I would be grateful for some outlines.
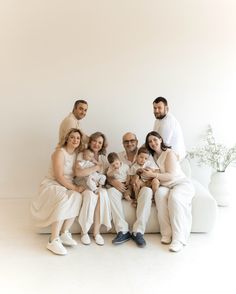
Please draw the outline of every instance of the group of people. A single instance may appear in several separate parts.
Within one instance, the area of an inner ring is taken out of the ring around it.
[[[111,229],[113,223],[117,234],[112,241],[113,244],[120,244],[132,239],[140,247],[146,247],[144,236],[146,227],[150,214],[153,198],[157,208],[162,244],[169,244],[169,250],[173,252],[179,252],[187,242],[191,229],[191,205],[194,194],[194,189],[190,180],[186,177],[181,169],[180,162],[185,156],[185,150],[182,131],[180,125],[173,115],[169,112],[167,100],[163,97],[158,97],[153,102],[153,111],[156,118],[153,131],[149,132],[146,136],[145,144],[138,149],[138,140],[135,134],[128,132],[122,136],[124,150],[119,153],[112,152],[106,156],[107,142],[105,135],[99,131],[88,136],[80,129],[80,120],[84,118],[87,112],[88,104],[86,100],[77,100],[74,105],[73,111],[61,122],[59,133],[59,142],[52,156],[48,174],[42,182],[38,194],[32,201],[31,212],[37,226],[42,227],[51,226],[51,234],[46,248],[57,255],[67,255],[67,246],[74,246],[78,243],[73,239],[70,229],[76,218],[81,226],[81,242],[87,246],[92,242],[89,232],[92,226],[92,235],[97,245],[104,245],[104,240],[100,232],[101,225],[105,226],[107,230]],[[136,220],[131,229],[126,221],[122,201],[123,197],[136,208]]]

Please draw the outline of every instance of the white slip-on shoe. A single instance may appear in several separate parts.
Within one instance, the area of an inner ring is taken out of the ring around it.
[[[96,234],[94,237],[96,244],[101,246],[104,245],[104,241],[103,237],[99,234]]]
[[[58,255],[65,255],[67,254],[67,250],[66,249],[62,244],[60,238],[58,238],[60,237],[56,238],[50,242],[50,240],[47,245],[47,249],[54,253]]]
[[[164,244],[170,244],[171,242],[171,237],[167,236],[162,236],[161,239],[161,243]]]
[[[66,231],[60,235],[60,238],[63,245],[70,246],[76,246],[77,244],[77,242],[72,238],[72,234],[68,231]]]
[[[83,236],[82,234],[81,241],[84,245],[88,245],[92,243],[91,242],[90,238],[88,234],[84,234]]]
[[[181,251],[183,247],[183,243],[177,240],[173,240],[170,245],[169,248],[170,251],[173,252],[177,252]]]

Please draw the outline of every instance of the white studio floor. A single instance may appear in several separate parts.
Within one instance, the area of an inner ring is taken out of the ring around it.
[[[148,234],[144,236],[147,242],[146,248],[138,248],[133,241],[117,246],[112,245],[111,241],[114,235],[110,234],[104,235],[106,244],[100,247],[93,242],[89,247],[80,243],[80,234],[74,236],[79,243],[77,247],[69,249],[69,254],[65,256],[55,256],[45,248],[49,235],[40,235],[36,233],[31,223],[29,211],[29,199],[22,198],[20,199],[0,199],[0,293],[4,294],[21,293],[27,294],[80,293],[88,294],[93,293],[111,293],[138,294],[161,293],[165,294],[172,293],[228,293],[236,293],[235,273],[236,255],[236,240],[235,236],[236,216],[236,201],[232,199],[230,207],[220,207],[217,223],[213,231],[207,234],[192,234],[188,244],[181,253],[169,253],[167,245],[160,244],[160,234]]]

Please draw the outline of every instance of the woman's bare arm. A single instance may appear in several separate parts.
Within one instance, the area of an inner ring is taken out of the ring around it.
[[[67,189],[69,190],[73,190],[79,192],[81,192],[80,191],[79,187],[78,187],[66,179],[64,175],[64,155],[62,151],[62,150],[59,149],[55,151],[52,156],[52,165],[54,174],[56,181]]]

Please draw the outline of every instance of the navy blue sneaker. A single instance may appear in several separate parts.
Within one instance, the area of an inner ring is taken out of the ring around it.
[[[131,235],[128,231],[127,233],[122,233],[120,230],[120,233],[119,231],[117,235],[112,241],[112,243],[116,245],[121,244],[131,239]]]
[[[137,245],[138,246],[142,248],[146,246],[146,242],[143,237],[143,236],[144,235],[139,232],[135,233],[137,234],[133,233],[132,234],[132,238],[135,242]]]

